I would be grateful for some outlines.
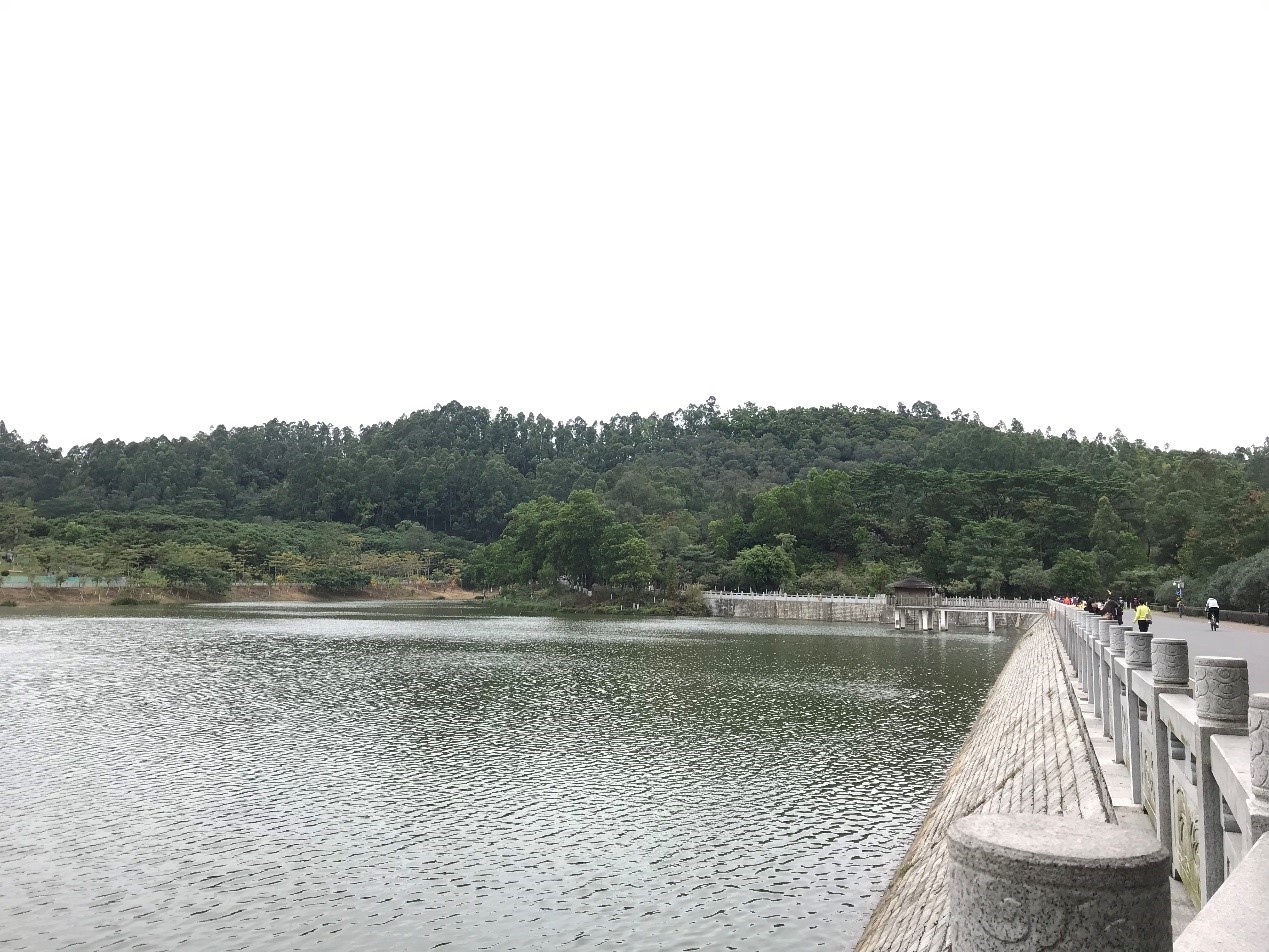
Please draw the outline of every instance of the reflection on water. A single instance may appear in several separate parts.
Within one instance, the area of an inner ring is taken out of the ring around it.
[[[873,626],[760,623],[718,620],[616,622],[474,616],[446,618],[396,605],[249,605],[197,610],[180,617],[9,618],[0,630],[0,950],[103,949],[453,949],[780,950],[848,946],[856,937],[1013,643],[983,634],[895,635]]]

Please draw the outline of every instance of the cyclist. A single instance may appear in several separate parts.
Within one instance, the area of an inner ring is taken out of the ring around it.
[[[1209,596],[1206,601],[1206,610],[1213,630],[1219,628],[1220,607],[1217,599],[1213,596]]]

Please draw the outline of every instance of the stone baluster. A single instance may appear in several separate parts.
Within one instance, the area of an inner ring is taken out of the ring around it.
[[[1085,614],[1081,637],[1084,638],[1084,695],[1089,698],[1089,703],[1093,703],[1093,689],[1096,682],[1094,678],[1094,662],[1096,646],[1098,639],[1093,631],[1093,618]]]
[[[1221,804],[1221,792],[1212,773],[1210,738],[1213,733],[1240,734],[1249,729],[1249,687],[1247,661],[1240,658],[1202,656],[1194,658],[1194,696],[1198,725],[1198,750],[1190,752],[1197,758],[1195,775],[1198,786],[1202,896],[1203,902],[1207,902],[1224,880],[1225,871],[1223,810]]]
[[[1130,690],[1127,692],[1128,712],[1124,710],[1125,683],[1123,658],[1125,657],[1124,626],[1112,622],[1109,627],[1109,641],[1108,652],[1111,707],[1110,721],[1115,745],[1114,762],[1123,764],[1133,748],[1128,743],[1128,733],[1132,731],[1133,697]]]
[[[1108,655],[1110,643],[1110,632],[1111,620],[1098,617],[1095,621],[1097,633],[1097,683],[1100,711],[1095,712],[1102,718],[1103,737],[1113,737],[1112,724],[1112,714],[1114,699],[1111,694],[1110,664]]]
[[[1129,687],[1125,692],[1126,704],[1122,704],[1117,693],[1115,700],[1115,709],[1127,728],[1116,736],[1116,762],[1128,762],[1131,781],[1131,794],[1134,802],[1141,802],[1142,792],[1140,765],[1140,730],[1135,711],[1136,700]],[[1131,684],[1133,670],[1149,669],[1150,665],[1150,644],[1152,636],[1149,632],[1134,631],[1132,626],[1117,626],[1124,645],[1123,664],[1123,679],[1126,685]]]
[[[1182,639],[1168,638],[1152,639],[1150,646],[1153,689],[1152,707],[1155,713],[1152,724],[1153,738],[1143,741],[1154,745],[1153,769],[1157,834],[1164,849],[1171,853],[1173,848],[1172,804],[1170,774],[1171,747],[1168,726],[1158,714],[1158,696],[1163,693],[1183,693],[1188,691],[1189,677],[1188,642]]]
[[[1253,792],[1257,800],[1269,802],[1269,694],[1256,694],[1249,697],[1249,714],[1248,721],[1251,752],[1251,777]]]
[[[1092,706],[1095,716],[1101,718],[1101,672],[1100,643],[1098,619],[1090,617],[1088,624],[1089,660],[1090,664],[1090,680],[1088,698]]]
[[[1249,715],[1248,722],[1251,753],[1250,767],[1253,797],[1249,803],[1249,812],[1253,827],[1248,831],[1251,845],[1269,829],[1269,694],[1256,694],[1249,697]]]
[[[1111,948],[1125,952],[1170,952],[1172,945],[1168,855],[1150,835],[1118,826],[1057,816],[1016,814],[973,814],[953,823],[947,837],[950,865],[949,913],[952,952],[1082,952]]]
[[[1084,624],[1084,619],[1077,616],[1074,621],[1074,637],[1077,655],[1077,668],[1079,676],[1080,688],[1087,694],[1088,688],[1087,677],[1088,649]]]

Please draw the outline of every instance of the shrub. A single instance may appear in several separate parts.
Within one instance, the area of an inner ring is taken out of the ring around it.
[[[313,585],[320,590],[331,592],[347,592],[361,589],[370,584],[371,578],[369,573],[350,567],[329,566],[308,570],[303,576],[305,582]]]

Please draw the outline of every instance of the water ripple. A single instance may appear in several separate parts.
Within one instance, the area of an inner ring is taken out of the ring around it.
[[[365,604],[343,611],[258,606],[196,611],[187,617],[19,618],[0,633],[0,952],[65,949],[152,950],[449,949],[783,950],[841,946],[858,934],[1011,645],[974,633],[893,636],[868,626],[762,624],[708,620],[622,622],[480,617],[448,618]]]

